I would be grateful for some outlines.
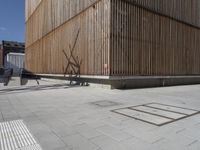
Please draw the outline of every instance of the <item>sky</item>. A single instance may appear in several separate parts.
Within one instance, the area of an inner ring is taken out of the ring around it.
[[[24,37],[25,31],[24,33],[25,27],[25,15],[24,10],[25,12],[24,5],[24,0],[0,0],[0,41],[4,40],[8,40],[15,41],[24,42]]]

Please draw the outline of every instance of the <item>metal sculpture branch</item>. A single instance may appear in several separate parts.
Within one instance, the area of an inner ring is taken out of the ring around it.
[[[66,51],[64,49],[63,52],[68,63],[65,69],[64,76],[65,78],[67,74],[69,74],[70,80],[70,84],[72,84],[72,82],[73,74],[75,78],[80,77],[80,69],[82,62],[83,61],[78,59],[80,58],[77,56],[75,58],[74,53],[75,49],[78,39],[80,33],[80,29],[79,29],[76,36],[73,46],[72,48],[70,43],[69,47],[70,55],[68,56]]]

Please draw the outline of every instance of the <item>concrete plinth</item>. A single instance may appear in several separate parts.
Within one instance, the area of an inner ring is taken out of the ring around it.
[[[184,85],[200,84],[200,76],[86,76],[82,75],[79,77],[69,78],[68,76],[64,77],[64,75],[46,74],[35,74],[37,75],[29,74],[25,74],[24,76],[32,78],[36,77],[39,78],[59,79],[60,80],[71,80],[81,82],[79,83],[85,82],[95,84],[111,85],[109,86],[113,89],[123,89],[140,88],[159,87],[167,86]]]

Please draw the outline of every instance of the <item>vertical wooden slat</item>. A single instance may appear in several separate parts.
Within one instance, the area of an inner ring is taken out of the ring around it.
[[[192,20],[199,15],[194,16],[196,11],[195,0],[191,1],[156,1],[157,6],[152,4],[153,2],[146,0],[133,1],[136,3],[130,3],[134,0],[113,0],[112,9],[112,29],[112,46],[111,50],[113,54],[111,59],[113,64],[110,66],[113,66],[111,74],[115,76],[142,75],[152,76],[153,75],[193,75],[200,74],[199,70],[200,66],[198,57],[200,57],[196,52],[199,52],[198,48],[199,48],[200,29],[196,21]],[[133,23],[129,26],[129,20],[136,23]],[[128,55],[132,56],[130,61]],[[184,11],[188,12],[187,16]],[[159,11],[159,13],[153,11]],[[129,38],[133,36],[135,38]],[[135,54],[131,54],[132,51]],[[173,7],[168,7],[173,5]],[[130,18],[130,14],[132,14]]]

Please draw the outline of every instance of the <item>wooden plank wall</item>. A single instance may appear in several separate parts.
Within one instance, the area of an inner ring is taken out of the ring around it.
[[[37,8],[42,0],[25,0],[25,21],[26,21],[30,18],[28,17],[32,17],[31,16]]]
[[[111,75],[115,76],[150,75],[200,75],[200,29],[192,27],[183,23],[172,19],[168,17],[163,16],[153,13],[142,8],[123,1],[124,0],[112,0],[111,8],[112,13],[111,18],[112,18],[111,23]]]
[[[148,9],[164,15],[166,15],[178,20],[200,27],[200,1],[198,0],[125,0]]]
[[[78,31],[80,28],[80,33],[75,50],[74,56],[78,56],[84,62],[81,66],[81,74],[88,75],[109,75],[109,68],[104,67],[109,65],[109,48],[110,44],[109,40],[110,36],[110,0],[103,0],[94,2],[90,0],[81,0],[77,1],[71,0],[43,0],[36,12],[31,17],[26,24],[27,29],[26,30],[26,69],[32,72],[37,73],[58,74],[62,74],[67,64],[67,60],[66,60],[62,51],[66,50],[69,56],[69,45],[73,45]],[[71,3],[68,7],[67,2]],[[65,2],[66,4],[61,3],[59,2]]]
[[[63,73],[67,62],[61,50],[69,50],[69,44],[72,44],[79,28],[81,30],[76,49],[75,54],[83,60],[83,64],[81,67],[81,74],[92,75],[125,75],[123,76],[134,75],[193,75],[200,74],[200,62],[198,58],[200,57],[199,47],[200,33],[199,29],[200,25],[200,15],[199,11],[200,4],[200,0],[111,0],[112,6],[110,10],[110,0],[26,0],[26,69],[36,73]],[[196,26],[196,28],[188,25],[189,24]],[[165,16],[158,14],[164,14]]]
[[[38,8],[32,14],[26,22],[26,47],[30,46],[48,34],[67,21],[71,19],[92,5],[98,2],[100,0],[42,0]],[[35,5],[31,3],[30,2],[30,7],[29,9],[34,9]],[[29,12],[28,10],[26,11]]]

